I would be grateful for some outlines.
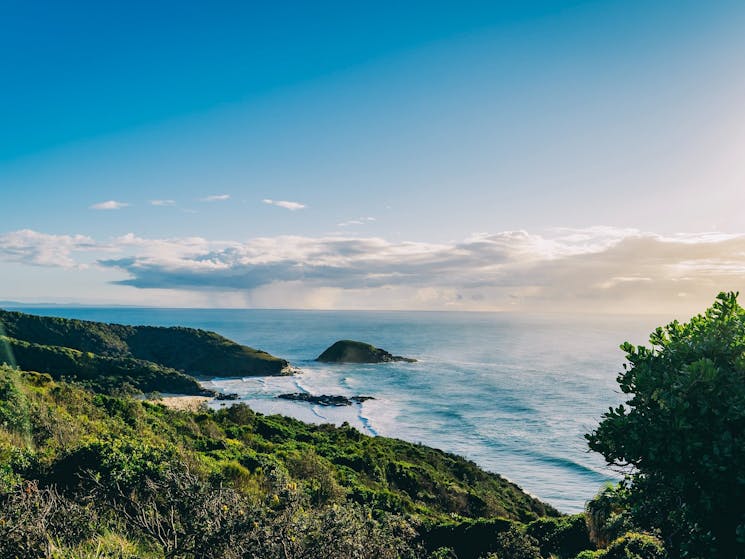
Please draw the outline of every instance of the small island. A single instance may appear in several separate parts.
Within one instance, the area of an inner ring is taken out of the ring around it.
[[[385,350],[364,342],[349,340],[339,340],[324,351],[316,360],[317,362],[332,363],[363,363],[416,362],[416,359],[393,355]]]

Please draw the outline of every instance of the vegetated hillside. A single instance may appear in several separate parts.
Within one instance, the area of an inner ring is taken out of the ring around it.
[[[152,362],[133,358],[101,356],[90,352],[83,352],[68,347],[41,345],[0,335],[0,362],[16,364],[27,370],[49,373],[54,379],[70,379],[99,392],[171,392],[195,395],[208,395],[213,393],[203,388],[196,379],[174,369],[162,366]]]
[[[280,416],[263,416],[240,404],[215,411],[190,412],[170,410],[163,405],[94,393],[42,374],[0,367],[0,557],[28,549],[26,556],[38,556],[32,545],[56,547],[58,556],[85,556],[85,549],[130,548],[132,557],[424,557],[440,544],[474,550],[458,557],[474,557],[510,531],[525,539],[523,523],[558,512],[497,475],[488,473],[465,459],[427,447],[381,437],[369,437],[348,426],[314,426]],[[550,521],[559,526],[563,518]]]
[[[10,338],[44,346],[56,346],[70,348],[110,358],[126,358],[150,361],[165,368],[174,369],[197,377],[271,375],[287,373],[288,362],[265,352],[241,345],[213,332],[181,327],[130,326],[52,317],[46,317],[0,310],[0,333]]]

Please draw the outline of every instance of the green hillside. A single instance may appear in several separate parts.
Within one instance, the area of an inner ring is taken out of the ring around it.
[[[283,530],[311,529],[302,546],[326,546],[332,530],[340,530],[338,546],[355,546],[355,538],[373,537],[380,547],[376,557],[424,557],[429,546],[471,540],[474,533],[488,534],[479,546],[514,528],[545,515],[557,516],[557,512],[496,474],[487,473],[468,460],[438,450],[393,439],[365,436],[351,427],[313,426],[282,416],[263,416],[240,404],[215,411],[185,412],[129,398],[103,395],[39,374],[0,367],[0,542],[0,558],[3,546],[35,556],[41,548],[58,557],[95,556],[84,550],[113,547],[133,550],[131,555],[94,555],[98,557],[272,557],[278,534],[293,541]],[[239,540],[241,545],[264,550],[259,554],[230,555]],[[341,552],[327,557],[374,556]],[[302,552],[287,557],[313,557]],[[172,523],[167,515],[183,515]],[[485,522],[478,518],[500,518]]]
[[[194,395],[211,394],[211,392],[202,388],[197,380],[190,376],[173,369],[148,361],[126,357],[104,356],[60,346],[41,345],[0,335],[0,362],[18,364],[22,369],[48,373],[55,379],[73,379],[83,385],[100,392],[124,391],[159,392],[171,392]]]
[[[157,391],[197,394],[204,392],[192,377],[199,378],[286,374],[289,370],[288,362],[262,351],[238,344],[214,332],[180,327],[129,326],[34,315],[0,310],[0,333],[4,341],[0,345],[0,361],[16,365],[23,369],[49,373],[57,378],[75,379],[100,389],[120,388],[126,383],[141,391]]]

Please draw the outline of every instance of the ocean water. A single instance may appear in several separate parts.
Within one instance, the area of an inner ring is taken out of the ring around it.
[[[129,308],[54,308],[21,309],[31,313],[128,324],[177,325],[213,330],[232,339],[285,358],[302,371],[293,377],[217,379],[206,385],[220,391],[236,393],[257,412],[289,415],[308,422],[341,424],[346,421],[367,434],[401,438],[465,456],[486,469],[501,474],[563,512],[577,512],[605,484],[616,477],[599,456],[588,452],[583,435],[593,429],[605,409],[623,401],[615,380],[625,358],[617,346],[625,340],[645,344],[649,331],[666,320],[654,317],[530,316],[495,313],[293,311],[281,310],[216,310]],[[316,363],[313,359],[337,339],[359,339],[404,356],[416,358],[419,362],[372,365],[332,365]],[[327,407],[275,398],[285,392],[371,396],[375,399],[347,407]],[[229,404],[213,402],[214,407]]]

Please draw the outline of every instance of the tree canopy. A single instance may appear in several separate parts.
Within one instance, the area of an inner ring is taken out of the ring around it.
[[[628,474],[624,483],[630,511],[636,523],[645,529],[659,531],[672,557],[745,557],[745,311],[737,302],[737,293],[719,293],[711,309],[685,323],[674,322],[656,329],[650,336],[650,347],[622,344],[628,361],[618,379],[620,390],[630,396],[626,403],[605,413],[597,429],[586,436],[591,449],[602,454],[608,463],[624,469]]]

